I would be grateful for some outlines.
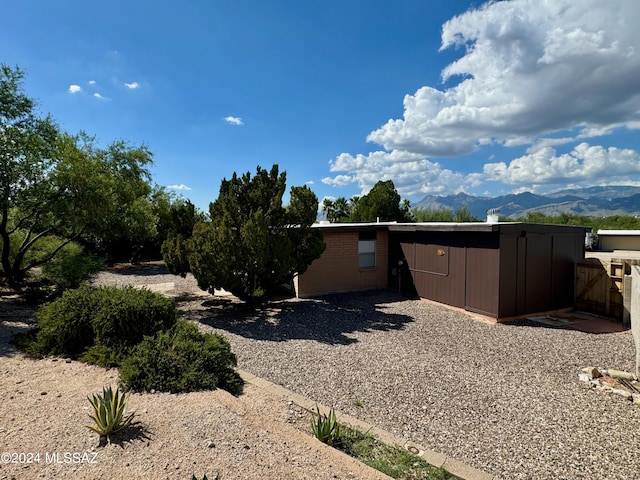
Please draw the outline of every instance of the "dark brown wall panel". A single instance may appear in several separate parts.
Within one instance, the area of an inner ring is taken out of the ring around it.
[[[425,298],[444,303],[458,307],[464,307],[465,291],[465,259],[464,248],[456,247],[449,247],[447,254],[448,264],[447,266],[448,274],[444,275],[417,270],[413,270],[414,282],[418,295]]]
[[[543,226],[506,225],[498,231],[455,231],[423,230],[394,232],[398,255],[403,255],[418,295],[424,298],[483,313],[499,318],[530,314],[572,306],[574,293],[574,265],[584,257],[584,239],[580,231],[570,231],[563,227]]]
[[[559,236],[553,237],[552,268],[552,288],[551,292],[553,308],[573,307],[574,298],[575,274],[575,264],[581,259],[583,255],[576,258],[576,252],[582,253],[582,247],[584,240],[575,236]]]
[[[464,287],[465,283],[465,262],[464,247],[456,246],[459,242],[455,241],[455,236],[447,232],[417,232],[415,247],[415,260],[411,268],[415,287],[419,296],[436,301],[463,308],[465,295]]]
[[[499,267],[500,251],[498,248],[480,247],[468,247],[466,250],[466,298],[465,307],[470,310],[497,316],[499,312],[499,293],[500,271]]]
[[[499,300],[498,315],[501,317],[517,316],[518,308],[518,290],[523,286],[519,284],[518,277],[518,246],[520,237],[515,235],[502,235],[500,238],[500,265]]]
[[[552,250],[552,237],[548,236],[535,235],[527,236],[526,249],[526,274],[526,288],[525,311],[521,313],[541,312],[552,309],[552,270],[551,266]]]

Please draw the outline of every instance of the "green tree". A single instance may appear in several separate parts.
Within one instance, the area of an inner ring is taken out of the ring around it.
[[[325,248],[322,233],[319,229],[312,227],[317,215],[318,198],[308,186],[299,187],[293,186],[290,191],[290,203],[286,208],[287,220],[290,227],[287,232],[292,248],[290,256],[293,263],[291,273],[303,274],[311,263],[322,254]]]
[[[466,206],[464,206],[457,209],[454,214],[454,221],[459,223],[468,222],[477,222],[481,220],[472,215]]]
[[[459,223],[466,222],[476,222],[481,221],[470,213],[467,207],[463,206],[454,211],[446,208],[442,209],[434,209],[427,207],[421,208],[417,208],[412,211],[413,216],[416,222],[455,222]]]
[[[231,179],[222,181],[218,198],[210,206],[210,222],[199,222],[194,226],[193,235],[188,243],[189,266],[201,289],[212,291],[217,288],[223,288],[244,300],[259,301],[283,284],[291,281],[295,273],[304,271],[309,264],[323,252],[324,246],[320,230],[310,228],[316,218],[318,202],[314,193],[306,187],[293,187],[290,191],[290,204],[288,208],[283,207],[282,199],[286,186],[286,173],[278,173],[278,166],[274,165],[270,171],[257,167],[256,175],[252,178],[249,172],[239,177],[235,172]]]
[[[454,216],[453,212],[449,209],[435,209],[428,207],[424,207],[420,208],[414,208],[413,213],[416,222],[454,222]]]
[[[147,196],[150,192],[149,175],[146,166],[151,163],[151,153],[144,147],[132,148],[124,142],[115,142],[104,149],[96,147],[93,139],[84,134],[73,136],[62,132],[49,115],[43,118],[37,115],[35,102],[22,91],[24,73],[19,69],[0,64],[0,240],[2,244],[0,256],[1,274],[10,286],[17,286],[25,277],[28,271],[49,261],[73,240],[82,239],[85,244],[112,239],[122,236],[129,238],[142,238],[152,234],[153,224]],[[39,255],[30,255],[41,240],[48,237],[59,239],[56,245],[41,250]]]
[[[196,223],[205,221],[205,216],[199,211],[195,207],[189,200],[179,199],[170,206],[170,215],[168,232],[161,248],[162,257],[167,267],[171,273],[180,275],[184,277],[190,270],[188,257],[189,255],[189,241],[192,236],[194,227]]]
[[[355,222],[374,222],[378,220],[383,221],[395,221],[404,222],[411,221],[411,216],[406,203],[401,204],[401,198],[391,180],[385,181],[378,181],[367,195],[360,197],[357,202],[350,219]]]
[[[326,197],[323,201],[323,205],[322,209],[326,216],[327,220],[333,223],[347,221],[351,213],[351,206],[349,201],[344,197],[339,197],[334,200]]]

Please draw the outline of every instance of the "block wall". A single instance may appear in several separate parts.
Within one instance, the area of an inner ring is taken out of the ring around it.
[[[311,264],[305,273],[295,278],[294,283],[298,297],[306,297],[332,293],[387,288],[388,284],[388,231],[378,231],[376,241],[376,267],[363,269],[359,268],[358,247],[358,231],[334,231],[323,231],[326,248],[322,255]]]

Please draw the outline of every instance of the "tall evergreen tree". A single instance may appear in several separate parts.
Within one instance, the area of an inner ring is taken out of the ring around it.
[[[302,273],[310,263],[322,253],[324,246],[321,231],[311,227],[315,220],[318,206],[318,199],[308,187],[292,187],[290,193],[290,204],[287,209],[281,204],[286,185],[286,174],[278,172],[278,166],[274,165],[270,171],[258,167],[254,178],[248,173],[241,176],[234,173],[231,179],[222,181],[218,198],[210,206],[210,222],[201,222],[195,225],[189,245],[189,266],[201,289],[212,291],[217,288],[223,288],[244,300],[259,301],[283,284],[291,281],[295,273]]]

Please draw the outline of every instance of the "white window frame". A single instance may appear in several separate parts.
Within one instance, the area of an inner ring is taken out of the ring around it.
[[[359,267],[361,269],[371,269],[376,268],[377,264],[376,259],[377,248],[376,243],[376,238],[368,239],[361,239],[359,234],[358,245]],[[373,232],[374,235],[377,232]]]

